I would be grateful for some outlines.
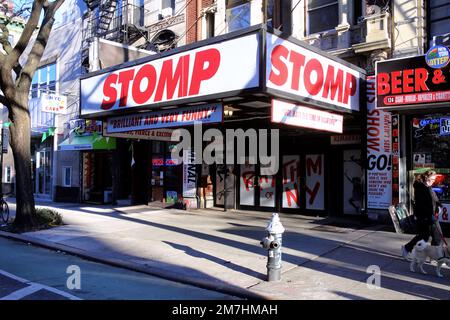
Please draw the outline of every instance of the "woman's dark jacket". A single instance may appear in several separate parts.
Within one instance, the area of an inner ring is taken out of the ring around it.
[[[414,209],[414,214],[420,222],[425,222],[431,225],[433,222],[434,213],[436,209],[439,204],[438,199],[431,187],[428,186],[422,182],[416,180],[413,185],[414,189],[414,196],[415,200]]]

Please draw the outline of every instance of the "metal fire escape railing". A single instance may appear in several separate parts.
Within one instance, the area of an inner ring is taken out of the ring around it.
[[[99,12],[99,16],[97,28],[97,33],[99,36],[107,33],[109,30],[111,22],[113,19],[116,11],[117,5],[117,1],[115,0],[108,0],[103,3],[100,6]]]
[[[144,26],[144,7],[128,4],[126,0],[84,0],[88,7],[89,11],[85,14],[83,24],[83,36],[82,53],[83,65],[85,65],[89,55],[89,45],[95,37],[109,40],[129,45],[133,45],[138,40],[143,37],[146,38],[148,33]]]

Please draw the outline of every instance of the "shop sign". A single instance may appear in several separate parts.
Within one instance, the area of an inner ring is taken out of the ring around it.
[[[107,134],[113,133],[134,131],[174,127],[178,127],[192,125],[197,122],[200,122],[204,124],[222,122],[223,119],[222,104],[209,104],[200,106],[180,108],[144,113],[139,113],[131,115],[108,118],[106,122],[106,130]]]
[[[174,166],[178,165],[178,163],[176,159],[171,159],[169,158],[164,161],[164,159],[162,158],[153,158],[152,160],[152,164],[154,167],[163,166],[164,164],[167,166]]]
[[[427,65],[432,68],[439,69],[444,67],[449,63],[450,59],[450,52],[448,48],[444,46],[437,45],[432,47],[431,47],[425,56],[425,60]]]
[[[118,111],[138,107],[177,101],[183,99],[220,94],[259,86],[259,46],[258,33],[202,47],[142,63],[138,65],[81,79],[81,115],[100,113],[107,111]]]
[[[324,154],[319,154],[317,155],[306,155],[305,159],[306,161],[306,209],[313,210],[325,210],[324,194]]]
[[[167,141],[173,141],[171,137],[172,137],[173,129],[164,129],[144,130],[130,131],[126,132],[114,133],[107,133],[107,127],[106,123],[103,123],[103,136],[107,136],[112,137],[130,139],[150,140]]]
[[[377,62],[376,67],[376,76],[377,82],[376,86],[377,96],[377,108],[402,109],[417,107],[429,107],[434,104],[450,102],[450,65],[437,69],[427,65],[423,55],[413,57]]]
[[[387,209],[391,205],[392,193],[392,171],[391,154],[392,150],[391,143],[391,113],[376,108],[375,95],[375,76],[367,77],[366,86],[367,120],[367,205],[368,209]]]
[[[196,184],[197,180],[196,167],[195,161],[196,157],[195,151],[191,150],[185,150],[183,156],[183,197],[188,197],[193,198],[197,196],[196,189]]]
[[[353,134],[355,135],[337,135],[331,136],[331,142],[330,140],[331,145],[343,145],[360,144],[361,142],[361,136],[357,134]]]
[[[272,122],[320,130],[342,133],[343,129],[343,116],[302,106],[277,100],[272,100]]]
[[[65,114],[67,109],[67,97],[65,96],[55,94],[47,93],[41,93],[40,97],[39,98],[39,106],[41,111],[44,112],[52,113],[57,114]]]
[[[317,53],[271,34],[267,34],[267,39],[266,84],[268,88],[279,90],[295,96],[310,104],[328,105],[334,108],[339,107],[348,110],[352,110],[359,111],[360,107],[359,97],[361,73],[356,70],[342,64]]]
[[[450,135],[450,118],[440,118],[440,135]]]

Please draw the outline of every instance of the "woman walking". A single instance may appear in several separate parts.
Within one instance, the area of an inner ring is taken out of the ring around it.
[[[431,235],[433,235],[432,245],[439,245],[440,241],[440,238],[436,237],[432,227],[435,221],[435,213],[440,205],[439,200],[437,196],[431,187],[436,179],[436,172],[432,170],[427,170],[426,172],[420,175],[417,180],[413,183],[415,203],[414,206],[414,214],[416,218],[418,234],[409,242],[406,245],[402,246],[402,255],[405,259],[412,251],[417,242],[421,240],[428,242]]]

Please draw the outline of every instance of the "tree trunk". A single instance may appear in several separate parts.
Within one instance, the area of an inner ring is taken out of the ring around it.
[[[16,200],[17,206],[16,213],[16,217],[13,225],[16,230],[22,232],[33,230],[38,226],[35,209],[35,204],[32,185],[31,172],[31,153],[30,149],[31,141],[31,136],[30,115],[28,111],[28,100],[26,97],[20,106],[13,106],[14,113],[11,120],[13,120],[10,129],[11,137],[10,142],[13,153],[16,173]]]

